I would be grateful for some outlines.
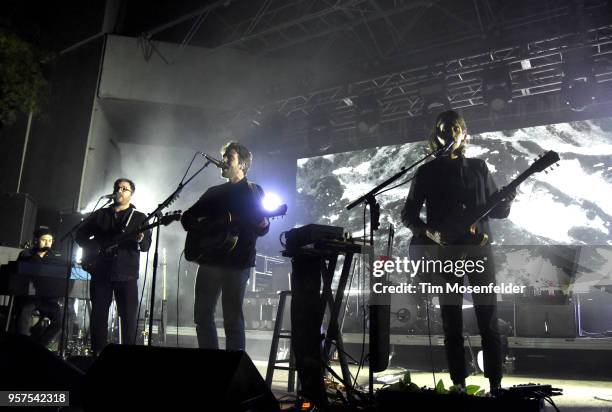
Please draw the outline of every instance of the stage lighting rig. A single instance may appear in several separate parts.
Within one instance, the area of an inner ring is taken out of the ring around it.
[[[332,144],[332,123],[329,114],[321,107],[316,107],[308,117],[307,135],[306,137],[308,149],[313,152],[324,152],[331,148]]]

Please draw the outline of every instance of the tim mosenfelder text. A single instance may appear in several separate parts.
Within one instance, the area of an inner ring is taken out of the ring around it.
[[[434,285],[430,283],[423,282],[418,284],[401,283],[396,285],[387,285],[379,282],[372,285],[372,292],[378,294],[384,294],[388,293],[392,294],[401,293],[426,293],[430,294],[457,293],[463,294],[464,293],[489,294],[493,293],[508,294],[524,293],[526,286],[522,285],[515,285],[511,283],[502,283],[498,285],[491,283],[487,285],[461,285],[458,283],[448,283],[444,285]]]
[[[412,279],[419,273],[438,275],[445,274],[452,274],[460,278],[468,274],[474,273],[479,274],[485,271],[486,256],[481,259],[453,259],[443,260],[422,258],[418,260],[413,260],[406,257],[398,257],[392,260],[376,260],[373,264],[373,276],[379,278],[388,273],[400,273],[409,274]],[[508,283],[481,285],[464,285],[454,282],[450,282],[443,285],[435,285],[431,283],[423,282],[418,284],[402,283],[392,285],[378,282],[372,284],[372,292],[377,294],[392,293],[430,293],[434,294],[449,293],[497,293],[508,294],[523,293],[526,287]]]

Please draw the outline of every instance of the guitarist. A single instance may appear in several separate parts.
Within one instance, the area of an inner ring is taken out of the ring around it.
[[[434,247],[444,258],[457,257],[457,251],[468,259],[485,259],[485,269],[483,273],[472,273],[467,276],[471,285],[482,285],[495,284],[495,277],[490,246],[464,247],[457,246],[449,247],[451,236],[441,224],[449,219],[458,219],[464,210],[484,205],[497,188],[484,160],[464,157],[467,135],[466,121],[456,111],[448,110],[438,116],[429,141],[430,150],[435,150],[445,146],[449,147],[446,153],[423,165],[417,169],[402,214],[402,221],[412,232],[414,236],[421,236],[428,240]],[[497,325],[496,293],[473,293],[473,300],[483,346],[485,374],[489,381],[492,394],[500,388],[502,376],[502,358],[501,343]],[[465,390],[466,369],[462,320],[462,294],[445,292],[439,295],[447,361],[452,381],[460,391]],[[517,194],[513,191],[489,213],[488,217],[502,219],[509,215],[511,202]],[[463,277],[450,273],[431,273],[430,283],[444,286],[450,283],[464,283]],[[479,232],[490,234],[486,216],[478,222],[475,229]],[[424,202],[426,206],[426,222],[419,218]]]
[[[126,178],[119,178],[114,183],[114,205],[96,211],[86,219],[76,233],[76,241],[84,250],[84,255],[93,255],[94,259],[89,264],[88,270],[91,274],[90,294],[92,306],[90,325],[93,355],[97,356],[107,344],[108,315],[114,293],[121,324],[122,343],[133,344],[136,336],[138,299],[138,288],[137,281],[139,273],[140,252],[146,252],[151,244],[151,232],[148,230],[124,241],[111,250],[97,253],[100,248],[110,244],[117,237],[127,232],[133,231],[145,220],[146,215],[136,210],[131,201],[135,188],[134,182]]]
[[[202,220],[231,215],[232,220],[236,220],[235,229],[238,236],[237,244],[231,251],[210,256],[204,261],[200,261],[195,287],[194,317],[199,348],[218,349],[218,340],[214,318],[215,310],[220,293],[222,294],[222,304],[227,350],[245,350],[244,318],[242,308],[245,291],[251,269],[255,264],[255,247],[257,237],[265,235],[269,229],[269,220],[259,214],[263,192],[260,186],[247,181],[246,175],[252,163],[252,154],[246,147],[237,142],[229,142],[220,150],[223,157],[222,176],[227,179],[226,183],[209,188],[191,208],[184,212],[181,221],[186,231],[197,231]]]

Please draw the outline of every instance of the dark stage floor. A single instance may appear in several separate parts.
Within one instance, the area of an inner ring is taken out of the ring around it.
[[[612,412],[612,381],[606,381],[579,379],[560,379],[546,378],[534,375],[507,375],[502,382],[504,387],[521,384],[530,383],[549,384],[554,387],[563,389],[563,395],[552,398],[561,411],[584,412]],[[272,389],[277,399],[288,397],[287,386],[288,373],[284,371],[275,371]],[[411,371],[412,381],[420,387],[425,386],[432,387],[434,384],[431,372]],[[478,385],[488,390],[488,380],[481,374],[472,376],[467,379],[467,385]],[[403,374],[404,369],[392,368],[375,376],[380,379],[385,376],[389,377],[396,376],[396,381]],[[452,384],[448,373],[436,373],[436,380],[442,379],[447,387]],[[365,367],[360,373],[358,383],[365,386],[368,380],[368,371]],[[254,362],[261,374],[265,377],[267,362],[256,361]],[[551,405],[546,404],[544,411],[554,411]],[[351,372],[356,374],[357,366],[350,365]],[[375,384],[375,388],[383,387],[382,384]],[[340,373],[339,367],[333,367]]]

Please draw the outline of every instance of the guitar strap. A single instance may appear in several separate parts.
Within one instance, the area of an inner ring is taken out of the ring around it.
[[[135,210],[135,207],[131,207],[130,210],[130,214],[129,214],[127,219],[123,225],[121,222],[117,222],[118,225],[121,233],[125,233],[130,223]]]
[[[131,208],[131,211],[129,216],[124,226],[121,231],[123,232],[121,233],[125,233],[125,230],[126,232],[128,225],[129,227],[130,222],[135,210],[135,208]]]
[[[248,185],[250,190],[253,195],[255,194],[256,186],[253,182],[247,181]]]
[[[255,183],[248,181],[248,185],[254,201],[257,202],[257,186]]]

